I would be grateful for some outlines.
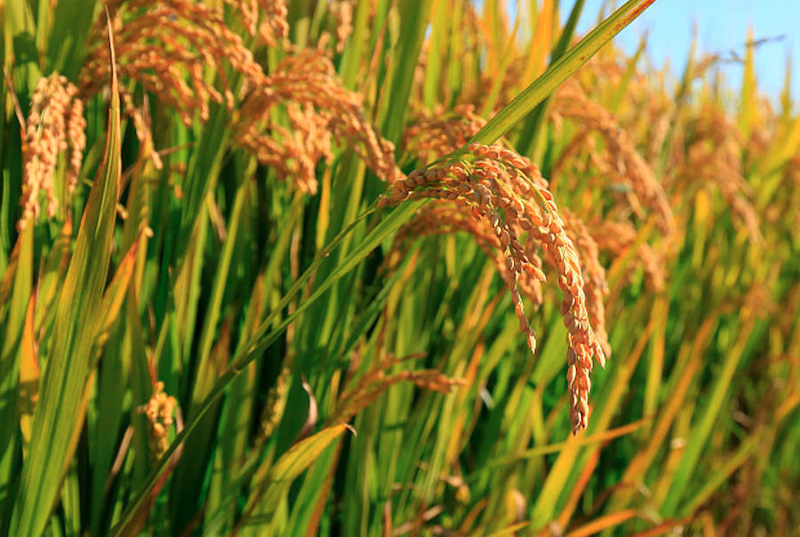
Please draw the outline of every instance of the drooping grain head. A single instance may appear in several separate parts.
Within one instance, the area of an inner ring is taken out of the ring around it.
[[[336,0],[330,3],[330,10],[336,21],[336,29],[335,33],[336,43],[336,52],[342,52],[353,29],[353,11],[354,7],[351,0]]]
[[[263,78],[263,71],[239,36],[226,25],[221,10],[187,0],[131,0],[126,2],[110,2],[109,6],[112,16],[119,76],[136,80],[168,106],[176,110],[185,125],[193,124],[196,113],[201,122],[208,118],[210,102],[222,103],[231,110],[236,102],[233,90],[225,76],[225,67],[229,65],[251,84],[256,84]],[[105,18],[99,17],[93,28],[89,43],[97,43],[90,50],[81,74],[80,95],[91,96],[104,87],[108,79],[109,59]],[[258,0],[265,14],[264,21],[259,27],[259,35],[270,45],[276,45],[287,33],[285,4],[279,0]],[[254,31],[260,19],[255,3],[243,0],[233,4],[242,10],[243,19],[248,30]],[[221,79],[221,89],[215,88],[213,73]],[[144,128],[143,122],[136,122],[137,129]]]
[[[85,131],[87,124],[83,114],[84,108],[83,101],[75,97],[72,102],[67,119],[67,131],[70,148],[70,163],[67,178],[67,193],[71,195],[77,187],[83,160],[83,154],[86,144],[86,138]]]
[[[568,81],[554,94],[553,107],[556,113],[573,121],[584,129],[599,133],[605,143],[605,150],[600,159],[595,158],[594,162],[601,172],[613,181],[625,185],[629,185],[633,196],[628,198],[635,208],[639,204],[655,215],[658,226],[663,236],[665,252],[673,250],[677,239],[677,231],[672,210],[670,206],[664,189],[651,168],[639,154],[629,133],[622,128],[611,113],[587,97],[576,81]]]
[[[686,141],[685,163],[677,177],[674,185],[677,190],[692,191],[700,181],[718,188],[736,218],[733,223],[744,228],[753,242],[762,243],[762,236],[758,214],[752,202],[753,193],[752,188],[743,175],[743,155],[745,151],[745,142],[737,127],[729,120],[723,111],[714,106],[706,104],[686,128],[690,134]]]
[[[174,414],[177,406],[177,402],[175,398],[164,393],[164,386],[163,382],[159,381],[155,385],[153,394],[148,402],[138,410],[147,417],[150,447],[154,460],[158,460],[169,447],[168,432],[174,421]]]
[[[241,13],[243,23],[247,32],[252,36],[257,33],[262,42],[268,46],[277,46],[280,40],[287,38],[289,28],[287,21],[288,11],[285,0],[224,0],[227,4],[231,5]]]
[[[327,421],[331,424],[345,423],[351,419],[361,410],[368,406],[387,391],[391,386],[403,382],[409,382],[424,390],[436,391],[442,393],[450,393],[454,387],[466,385],[464,380],[451,378],[434,369],[412,370],[402,370],[396,373],[388,372],[396,365],[410,360],[419,359],[423,356],[416,354],[400,358],[396,358],[390,355],[378,361],[371,367],[356,381],[350,381],[345,388],[339,395],[336,408]]]
[[[30,222],[35,222],[40,213],[40,199],[43,194],[47,203],[46,214],[52,219],[58,210],[59,202],[56,191],[72,194],[78,182],[86,140],[84,131],[86,124],[83,114],[83,102],[77,98],[77,87],[55,72],[48,77],[40,78],[34,90],[24,136],[23,173],[22,195],[20,201],[23,211],[17,225],[19,232]],[[59,188],[54,184],[59,155],[70,148],[69,164],[66,176],[66,184]]]
[[[518,283],[523,272],[533,279],[544,280],[544,275],[529,255],[533,248],[522,246],[523,235],[540,246],[558,275],[558,282],[564,295],[561,311],[568,331],[569,355],[568,382],[571,395],[571,418],[574,433],[587,426],[588,414],[589,375],[594,359],[604,366],[605,356],[602,343],[590,325],[579,252],[568,235],[560,212],[537,167],[527,159],[499,145],[489,146],[472,143],[467,147],[465,153],[459,153],[425,170],[415,170],[404,180],[397,181],[380,201],[381,205],[396,204],[409,199],[430,198],[448,201],[462,207],[494,233],[493,244],[500,247],[508,273],[505,279],[511,293],[515,311],[531,352],[535,352],[536,342],[535,335],[526,318]],[[596,264],[596,251],[584,253],[593,257]],[[601,310],[594,308],[595,314],[600,314]]]
[[[234,114],[235,142],[256,155],[263,164],[274,167],[281,178],[291,180],[300,191],[316,193],[316,166],[318,162],[332,160],[334,140],[342,139],[351,144],[376,174],[390,182],[402,175],[394,164],[394,146],[382,138],[364,117],[360,95],[343,87],[324,48],[298,49],[287,42],[286,7],[282,0],[228,0],[229,4],[240,10],[247,32],[258,34],[267,46],[281,45],[287,54],[271,74],[265,74],[240,36],[226,27],[221,10],[186,0],[135,0],[113,6],[117,58],[120,76],[136,80],[147,90],[157,95],[164,105],[175,109],[185,125],[208,119],[211,102],[223,104]],[[107,47],[98,46],[91,51],[81,79],[81,94],[92,95],[102,87],[109,61]],[[160,167],[160,161],[153,147],[147,114],[140,112],[129,94],[123,93],[123,101],[149,157]],[[236,95],[225,75],[227,66],[241,74],[242,88]],[[105,42],[105,24],[96,23],[94,42]],[[274,120],[277,106],[286,110],[286,123]],[[214,75],[219,78],[219,86],[213,84]]]
[[[261,415],[259,436],[262,441],[268,439],[274,432],[282,420],[290,386],[289,382],[291,370],[289,367],[284,367],[281,371],[274,386],[268,392],[266,404],[265,404]]]
[[[627,257],[630,248],[634,247],[637,243],[637,231],[630,222],[620,222],[607,219],[600,221],[593,221],[588,224],[588,232],[596,243],[599,250],[607,252],[612,259]],[[647,243],[641,242],[633,255],[644,271],[648,285],[655,293],[664,290],[667,269],[666,263],[663,255],[655,252]]]
[[[436,200],[421,208],[411,221],[400,230],[395,238],[394,246],[384,261],[384,269],[391,270],[405,256],[412,242],[421,237],[429,235],[451,234],[461,232],[470,234],[488,258],[492,260],[499,274],[509,288],[513,288],[513,283],[515,278],[521,294],[530,300],[534,307],[539,306],[543,300],[541,284],[543,280],[542,263],[535,241],[527,240],[524,248],[527,258],[523,261],[506,256],[499,239],[487,220],[474,218],[471,212],[465,206]],[[529,262],[534,266],[528,271],[515,272],[514,266],[524,262]]]
[[[567,234],[573,242],[579,255],[585,277],[584,292],[586,296],[589,319],[596,336],[600,343],[606,356],[610,356],[611,351],[605,324],[605,314],[604,297],[608,295],[609,290],[606,281],[605,268],[599,263],[599,250],[596,242],[583,221],[567,209],[562,209]]]
[[[331,161],[333,153],[334,140],[345,140],[381,179],[392,182],[403,176],[394,161],[394,145],[381,137],[377,131],[365,118],[360,95],[345,88],[337,78],[333,64],[322,49],[301,49],[287,55],[270,75],[264,77],[258,86],[253,88],[241,106],[239,120],[234,127],[234,136],[237,144],[256,155],[260,162],[275,168],[281,178],[291,180],[300,191],[312,194],[317,190],[315,166],[321,160]],[[273,120],[275,107],[286,107],[291,128],[287,129]]]
[[[422,111],[416,119],[405,129],[401,143],[404,154],[416,157],[417,161],[423,165],[436,159],[456,151],[464,146],[487,122],[475,113],[475,107],[471,105],[458,105],[450,113],[437,109],[430,111]]]

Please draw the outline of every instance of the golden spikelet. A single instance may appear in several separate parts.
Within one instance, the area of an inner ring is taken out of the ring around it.
[[[67,175],[67,193],[72,194],[77,186],[83,161],[83,154],[86,144],[86,138],[85,131],[87,124],[83,114],[84,108],[83,101],[77,98],[74,98],[67,117],[67,134],[70,146],[70,163]]]
[[[288,34],[288,26],[287,17],[288,11],[285,0],[224,0],[229,4],[238,9],[242,16],[242,20],[246,30],[251,35],[258,35],[262,42],[269,46],[277,46],[281,40],[286,38]],[[259,9],[264,13],[263,21]]]
[[[347,41],[353,30],[353,3],[349,0],[336,0],[331,3],[329,8],[336,21],[336,51],[341,53],[344,49]]]
[[[288,35],[289,26],[287,20],[288,11],[285,0],[258,0],[266,14],[265,22],[260,31],[260,34],[267,44],[272,44],[270,37],[275,41],[279,39],[285,39]],[[266,33],[267,27],[271,33],[268,38]]]
[[[239,36],[226,26],[221,10],[187,0],[131,0],[126,2],[110,2],[119,76],[139,81],[148,91],[155,93],[167,106],[175,108],[184,124],[192,125],[196,113],[202,122],[209,117],[209,102],[223,103],[230,108],[234,107],[234,96],[225,76],[224,62],[243,75],[244,79],[254,84],[262,78],[263,72]],[[93,28],[90,42],[98,44],[89,51],[87,61],[81,73],[81,95],[93,95],[106,84],[110,61],[107,40],[107,27],[104,17],[99,17]],[[272,43],[285,35],[285,7],[281,1],[261,0],[268,15],[266,24],[276,26],[267,42]],[[211,81],[210,73],[214,73],[221,78],[222,87],[219,91]],[[236,4],[249,14],[252,6],[243,2]],[[269,16],[271,10],[278,14]]]
[[[567,234],[576,246],[585,275],[584,292],[586,296],[587,308],[591,325],[607,357],[611,355],[611,351],[606,328],[604,297],[608,295],[609,291],[606,280],[605,270],[599,261],[599,251],[598,246],[584,222],[567,209],[563,209],[562,214]]]
[[[282,42],[288,53],[272,73],[266,75],[240,37],[225,25],[221,10],[186,0],[132,0],[126,3],[111,3],[120,76],[135,80],[169,107],[174,108],[185,125],[208,119],[210,102],[221,103],[234,112],[238,98],[224,76],[227,64],[242,75],[244,97],[235,116],[234,133],[238,144],[256,155],[263,164],[274,166],[280,177],[293,180],[299,191],[316,193],[316,164],[332,159],[333,140],[344,139],[355,145],[355,150],[378,176],[390,182],[403,175],[394,163],[394,146],[380,136],[364,117],[360,95],[344,88],[337,78],[333,65],[322,49],[296,49],[284,41],[287,34],[285,1],[281,0],[227,0],[240,11],[247,31],[260,36],[267,45],[274,46]],[[109,62],[107,47],[98,44],[90,53],[81,77],[81,94],[92,95],[104,86]],[[137,109],[130,94],[123,91],[123,103],[149,156],[159,168],[160,161],[154,149],[147,116]],[[105,43],[107,33],[106,24],[97,21],[92,42]],[[274,109],[279,106],[285,108],[287,123],[274,121]],[[219,88],[213,84],[214,74],[220,79]],[[344,14],[348,9],[344,1],[339,9]]]
[[[269,390],[266,403],[263,409],[260,422],[261,422],[260,438],[267,439],[272,435],[282,419],[284,412],[290,384],[289,382],[290,368],[284,367],[281,371],[274,386]]]
[[[423,389],[444,393],[448,393],[456,386],[462,386],[466,383],[461,379],[453,379],[436,370],[431,369],[417,370],[405,370],[392,374],[387,372],[391,367],[408,360],[420,358],[420,355],[413,355],[401,358],[395,358],[391,356],[379,361],[359,378],[355,384],[351,381],[339,396],[339,400],[335,412],[327,419],[330,424],[345,423],[354,417],[357,413],[371,404],[392,386],[402,382],[410,382]]]
[[[637,231],[630,222],[620,222],[609,220],[598,221],[588,224],[588,231],[597,244],[599,250],[608,252],[612,258],[621,258],[627,256],[630,248],[634,246],[637,241]],[[644,271],[648,283],[655,292],[659,292],[664,289],[667,270],[663,256],[658,254],[646,243],[641,243],[635,255]]]
[[[331,159],[333,140],[344,139],[353,144],[353,148],[372,170],[382,179],[393,182],[403,175],[394,162],[394,145],[382,138],[364,117],[361,97],[356,93],[348,90],[338,81],[332,63],[321,49],[304,49],[288,54],[270,75],[264,77],[243,102],[234,131],[235,140],[240,146],[256,155],[260,162],[275,168],[281,178],[292,179],[299,190],[311,194],[315,193],[317,188],[315,168],[318,161]],[[287,129],[273,121],[273,109],[279,105],[286,107],[291,129]]]
[[[169,446],[168,432],[174,421],[173,417],[177,404],[176,398],[167,395],[164,391],[164,383],[160,381],[155,384],[153,395],[147,403],[138,409],[146,416],[148,423],[149,440],[152,454],[156,460],[165,452]]]
[[[609,165],[602,170],[617,182],[629,185],[641,204],[654,213],[669,250],[673,246],[677,238],[674,218],[663,187],[652,170],[638,152],[629,134],[621,127],[612,114],[587,97],[576,82],[566,82],[555,94],[553,101],[554,110],[559,114],[576,122],[583,128],[587,128],[600,134],[606,143],[605,153]]]
[[[78,182],[86,140],[84,131],[86,124],[83,114],[83,102],[77,98],[77,87],[55,72],[51,76],[38,79],[32,98],[24,136],[23,175],[22,193],[20,201],[23,211],[17,225],[19,231],[23,230],[29,220],[35,221],[40,213],[40,198],[43,194],[47,202],[46,212],[49,218],[55,217],[59,202],[56,192],[61,191],[71,194]],[[63,188],[57,188],[54,181],[59,154],[70,148],[69,164],[66,175],[66,183]]]
[[[722,111],[713,106],[705,106],[688,126],[687,130],[690,134],[687,141],[685,165],[676,181],[675,187],[684,190],[690,189],[700,178],[717,187],[736,217],[733,224],[743,226],[752,241],[760,243],[762,239],[758,214],[751,200],[753,193],[742,172],[742,154],[744,150],[744,141],[742,135]]]
[[[526,335],[531,352],[535,352],[535,335],[526,318],[518,283],[523,272],[533,279],[544,280],[544,275],[530,258],[531,246],[523,247],[521,240],[523,235],[541,247],[558,274],[558,282],[564,295],[561,311],[568,331],[568,380],[571,396],[571,418],[574,433],[587,426],[588,414],[588,394],[591,386],[589,375],[595,358],[604,367],[606,357],[601,344],[590,324],[581,265],[581,257],[567,233],[564,222],[545,181],[534,164],[512,151],[497,145],[489,146],[472,143],[466,148],[467,154],[458,153],[453,157],[426,170],[415,170],[404,180],[397,181],[380,201],[379,205],[396,204],[408,199],[429,198],[448,200],[465,208],[477,219],[484,221],[493,232],[504,256],[510,276],[506,279],[521,329]]]
[[[474,105],[458,105],[449,114],[441,110],[435,110],[430,113],[424,113],[408,127],[404,130],[402,145],[405,153],[415,156],[418,162],[424,164],[451,153],[464,146],[486,123],[484,119],[476,114]]]
[[[515,274],[512,269],[514,262],[504,255],[500,240],[486,221],[482,219],[475,219],[464,206],[436,200],[430,203],[419,210],[412,220],[401,229],[395,238],[393,249],[387,255],[384,266],[391,270],[406,254],[411,241],[427,235],[451,234],[461,232],[471,235],[486,256],[493,261],[497,270],[504,282],[511,288],[515,277],[521,294],[525,296],[537,307],[543,301],[540,275],[543,263],[532,240],[526,241],[525,247],[528,261],[534,266],[534,270],[530,272],[523,271]]]

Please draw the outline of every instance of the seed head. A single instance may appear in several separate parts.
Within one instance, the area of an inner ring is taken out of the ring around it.
[[[453,157],[424,171],[413,171],[407,179],[395,182],[383,199],[384,204],[399,203],[406,199],[434,198],[440,201],[421,211],[417,221],[412,221],[400,235],[408,236],[418,230],[464,230],[473,235],[484,250],[495,252],[496,265],[511,293],[512,303],[531,352],[535,352],[535,335],[526,318],[520,288],[520,281],[541,281],[545,278],[538,261],[537,248],[541,248],[556,271],[564,297],[562,309],[572,361],[568,376],[572,404],[570,412],[574,433],[587,425],[588,413],[589,374],[594,359],[605,365],[604,339],[598,337],[590,324],[581,259],[581,254],[590,260],[592,280],[590,297],[600,303],[591,305],[599,326],[604,326],[602,295],[605,285],[604,273],[597,259],[597,248],[580,221],[572,215],[566,215],[572,233],[587,247],[580,255],[572,240],[554,199],[537,167],[527,159],[499,145],[490,146],[472,143],[467,146],[465,154],[456,153]]]

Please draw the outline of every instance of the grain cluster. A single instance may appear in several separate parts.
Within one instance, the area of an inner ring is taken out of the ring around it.
[[[502,146],[469,143],[465,151],[427,168],[413,171],[407,179],[396,181],[380,201],[381,205],[397,204],[410,199],[431,198],[450,203],[482,223],[472,234],[483,248],[494,247],[502,254],[505,270],[501,272],[510,292],[515,312],[532,354],[536,348],[536,336],[526,316],[519,284],[520,280],[544,281],[546,276],[535,259],[538,248],[542,250],[557,274],[558,283],[563,293],[561,312],[568,331],[567,378],[570,391],[570,415],[574,433],[587,426],[589,410],[588,395],[591,387],[590,374],[595,359],[604,367],[606,354],[602,347],[608,343],[598,337],[591,324],[587,304],[587,288],[582,269],[581,255],[569,235],[565,221],[536,165],[529,160]],[[602,295],[605,283],[594,280],[602,277],[597,258],[597,250],[590,245],[582,254],[593,258],[589,296],[595,299]],[[585,244],[589,244],[588,235],[582,227],[576,227],[573,232]],[[592,307],[593,314],[603,316],[602,299],[599,306]],[[486,230],[491,230],[494,239],[486,240]],[[469,232],[471,227],[456,223]],[[575,224],[574,218],[566,217],[569,222]]]

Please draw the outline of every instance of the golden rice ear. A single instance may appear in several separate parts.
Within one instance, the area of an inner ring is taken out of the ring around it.
[[[288,10],[286,6],[286,0],[257,0],[264,13],[263,20],[259,28],[259,34],[262,40],[269,46],[276,46],[280,40],[287,38],[289,29],[287,20]]]
[[[252,36],[258,34],[260,39],[268,46],[277,46],[288,34],[288,26],[287,19],[288,11],[285,0],[224,0],[226,4],[231,5],[240,12],[245,30]]]
[[[23,183],[20,204],[23,208],[22,214],[17,224],[18,231],[22,231],[29,220],[35,221],[41,212],[40,198],[43,193],[47,201],[46,212],[49,218],[53,218],[58,210],[59,201],[56,195],[57,190],[61,190],[71,194],[77,184],[86,140],[84,131],[86,124],[83,114],[83,102],[75,96],[78,92],[77,87],[55,71],[50,76],[39,78],[32,97],[29,115],[25,123],[26,127],[23,161]],[[54,181],[59,154],[67,150],[71,149],[66,189],[57,189]]]
[[[670,250],[676,243],[677,237],[674,216],[663,187],[650,167],[641,156],[627,131],[621,127],[613,115],[604,108],[586,96],[576,81],[568,81],[554,94],[553,105],[554,109],[559,115],[573,120],[584,128],[599,133],[606,144],[604,170],[623,183],[630,185],[637,202],[646,207],[654,214],[659,228],[664,237],[666,250]]]
[[[387,256],[382,270],[393,270],[401,259],[405,257],[412,242],[418,238],[430,235],[451,234],[461,232],[471,235],[486,256],[493,261],[500,276],[510,289],[514,289],[514,279],[516,274],[516,286],[521,294],[530,300],[534,307],[538,307],[542,302],[541,282],[545,281],[545,276],[541,269],[542,261],[537,250],[531,248],[532,241],[526,242],[525,249],[527,261],[522,267],[522,271],[516,271],[519,262],[513,257],[506,255],[499,240],[491,226],[485,219],[475,218],[465,205],[451,203],[445,200],[430,202],[420,209],[411,221],[400,230],[395,238],[393,247]],[[535,347],[535,336],[530,330],[529,339],[532,347]]]
[[[347,44],[347,40],[353,31],[353,4],[351,0],[334,0],[330,5],[329,9],[336,21],[336,52],[342,52]]]
[[[209,117],[209,104],[213,101],[234,109],[236,97],[225,75],[227,65],[238,72],[249,86],[258,86],[265,74],[239,36],[226,26],[222,10],[188,0],[131,0],[114,9],[115,44],[120,78],[128,77],[138,82],[167,106],[176,109],[184,125],[192,125],[196,114],[202,122]],[[80,76],[80,94],[88,98],[104,88],[110,61],[107,47],[98,45],[107,41],[108,30],[104,20],[97,19],[89,42],[99,44],[90,50]],[[286,8],[282,0],[260,0],[267,13],[262,34],[269,34],[268,44],[274,46],[287,35]],[[246,26],[253,22],[247,19],[252,4],[243,0],[235,4],[242,9]],[[215,88],[213,73],[221,80],[221,89]]]
[[[753,190],[743,175],[742,155],[745,144],[744,138],[739,130],[722,110],[706,104],[691,124],[693,134],[686,149],[686,162],[683,168],[683,173],[676,178],[676,187],[687,190],[700,179],[718,188],[734,216],[734,224],[745,229],[751,241],[759,244],[763,239],[760,227],[760,220],[752,201]]]
[[[609,294],[605,270],[599,261],[599,250],[597,244],[583,221],[566,208],[562,210],[567,234],[574,243],[579,254],[585,277],[585,281],[583,289],[587,300],[587,308],[591,325],[600,344],[602,351],[596,358],[603,368],[605,366],[605,358],[611,354],[611,350],[606,329],[604,298]]]
[[[466,145],[471,138],[486,124],[486,120],[476,114],[473,105],[458,105],[449,114],[439,110],[423,111],[404,131],[401,144],[405,154],[414,156],[419,163],[423,165],[436,159],[454,152]]]
[[[281,179],[291,181],[297,189],[304,193],[313,194],[317,192],[316,165],[321,160],[330,161],[333,157],[334,140],[350,141],[354,150],[380,178],[392,183],[403,175],[394,161],[394,144],[382,138],[364,116],[361,95],[346,89],[338,79],[333,64],[323,51],[315,49],[302,49],[293,51],[284,58],[270,75],[264,77],[242,103],[238,121],[234,126],[234,138],[238,145],[256,156],[260,162],[275,169]],[[273,121],[275,107],[279,106],[286,108],[290,129]]]
[[[605,365],[604,339],[598,338],[590,322],[580,255],[568,234],[561,214],[537,167],[527,159],[501,146],[470,143],[464,153],[457,153],[450,158],[425,170],[414,170],[406,179],[395,182],[381,201],[385,204],[395,204],[410,199],[431,198],[452,202],[463,207],[492,231],[494,244],[504,256],[505,280],[511,292],[515,311],[531,352],[535,352],[535,335],[526,318],[518,284],[522,274],[537,274],[537,269],[528,254],[531,249],[523,247],[520,239],[525,233],[543,249],[559,276],[558,281],[564,295],[561,311],[568,331],[569,349],[573,356],[568,382],[571,395],[571,416],[574,431],[585,428],[588,418],[589,374],[592,368],[593,358]],[[604,274],[598,270],[597,249],[584,229],[578,228],[579,236],[589,247],[585,255],[591,257],[597,292],[590,286],[593,298],[601,298],[605,284]],[[604,326],[603,307],[594,305],[592,310]]]
[[[70,148],[70,162],[67,177],[67,193],[71,195],[74,191],[78,183],[83,161],[83,154],[86,144],[86,138],[85,131],[87,123],[84,117],[84,105],[81,99],[75,97],[70,108],[67,119],[67,132]]]
[[[629,249],[640,243],[634,257],[645,273],[647,284],[653,291],[658,292],[664,289],[667,269],[664,253],[657,253],[647,244],[637,239],[637,232],[630,222],[619,222],[611,220],[593,221],[588,226],[589,233],[596,242],[599,250],[608,252],[614,258],[624,257],[628,255]],[[635,264],[630,266],[635,269]]]
[[[165,453],[169,445],[168,433],[174,422],[174,415],[177,409],[177,401],[173,396],[169,396],[164,390],[164,383],[158,380],[154,387],[152,396],[146,404],[139,408],[139,412],[144,414],[147,419],[150,448],[151,448],[151,459],[158,460],[164,452]]]
[[[424,357],[424,355],[415,354],[398,358],[391,356],[377,362],[354,383],[349,383],[340,395],[335,412],[326,421],[331,424],[346,423],[362,409],[367,407],[387,391],[391,386],[403,382],[410,382],[423,389],[445,393],[449,393],[457,386],[463,386],[467,383],[462,379],[451,378],[434,369],[412,370],[405,370],[392,374],[386,374],[390,368],[399,363]]]

